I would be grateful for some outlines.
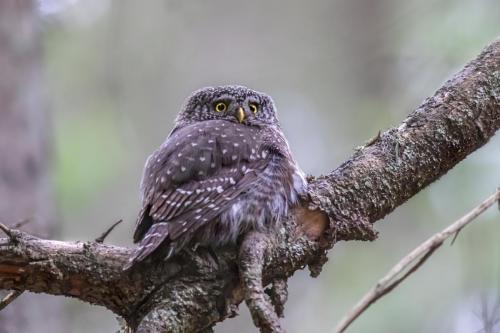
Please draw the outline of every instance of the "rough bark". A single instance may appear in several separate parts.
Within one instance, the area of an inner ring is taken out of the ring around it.
[[[27,218],[32,220],[25,229],[43,237],[54,236],[54,207],[49,169],[50,154],[49,121],[43,92],[40,37],[35,3],[31,1],[1,0],[0,5],[0,188],[0,221],[6,223],[15,223]],[[26,293],[0,313],[0,332],[40,332],[62,330],[62,321],[59,315],[62,308],[61,301],[47,296],[36,296]],[[5,294],[1,291],[0,298]]]
[[[254,245],[256,252],[251,252],[251,260],[241,262],[243,286],[240,282],[236,249],[222,249],[217,252],[218,264],[185,253],[167,263],[161,262],[126,273],[121,272],[130,249],[90,242],[78,243],[42,240],[14,230],[12,239],[2,239],[0,246],[0,288],[8,288],[75,297],[87,302],[104,306],[121,316],[138,332],[190,332],[209,331],[214,324],[236,314],[236,309],[245,297],[263,333],[270,327],[279,327],[273,316],[263,318],[272,320],[264,324],[258,314],[267,312],[270,299],[264,296],[254,282],[262,279],[264,286],[275,281],[280,285],[297,270],[309,265],[313,276],[318,275],[326,258],[324,254],[339,240],[374,240],[377,236],[371,225],[444,174],[473,151],[486,143],[500,127],[500,40],[497,40],[413,112],[397,127],[390,129],[356,151],[352,157],[328,175],[310,179],[310,194],[290,215],[275,239],[263,241],[262,237],[246,238],[241,253],[244,260],[248,255],[244,252]],[[264,258],[263,266],[256,264],[254,258]]]

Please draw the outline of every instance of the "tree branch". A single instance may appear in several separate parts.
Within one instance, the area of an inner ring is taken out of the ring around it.
[[[24,292],[20,291],[12,291],[3,298],[0,302],[0,311],[2,310],[16,299]]]
[[[446,239],[453,235],[456,237],[461,230],[489,208],[496,203],[500,203],[500,188],[496,192],[464,216],[440,232],[434,235],[418,246],[393,267],[354,307],[339,323],[334,332],[341,333],[345,331],[353,321],[354,321],[372,304],[385,295],[390,292],[415,271],[433,254],[435,250],[441,246]],[[400,276],[407,268],[406,273]]]
[[[266,255],[262,273],[264,285],[289,277],[297,270],[309,265],[313,276],[318,275],[326,259],[325,253],[339,240],[374,240],[377,236],[371,225],[444,174],[469,154],[486,143],[500,127],[500,39],[493,43],[404,120],[402,124],[383,133],[367,146],[361,148],[348,160],[328,175],[310,179],[310,192],[299,207],[292,211]],[[216,323],[236,314],[236,307],[244,300],[245,290],[240,283],[236,261],[237,249],[229,248],[217,251],[218,266],[210,265],[199,258],[183,254],[166,263],[162,262],[140,268],[129,273],[123,273],[121,268],[130,252],[128,249],[95,243],[63,242],[38,239],[16,230],[9,230],[14,240],[0,239],[0,289],[26,290],[75,297],[87,302],[104,306],[127,320],[128,324],[138,332],[197,332],[209,329]]]

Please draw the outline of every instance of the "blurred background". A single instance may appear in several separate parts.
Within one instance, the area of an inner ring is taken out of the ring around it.
[[[283,126],[298,161],[307,173],[318,175],[332,170],[353,153],[353,149],[378,133],[398,124],[421,102],[500,34],[500,2],[496,0],[349,0],[278,1],[84,0],[1,0],[0,11],[0,219],[7,224],[31,217],[34,221],[25,228],[41,236],[69,240],[93,240],[117,219],[125,220],[109,237],[106,242],[130,247],[134,221],[139,208],[138,186],[145,159],[165,138],[185,97],[202,86],[236,83],[269,93],[275,99]],[[500,186],[500,138],[498,134],[491,142],[376,225],[381,237],[373,243],[339,242],[329,254],[330,259],[319,279],[311,279],[306,271],[297,273],[290,282],[285,324],[290,333],[332,331],[337,322],[382,275],[417,244],[454,221]],[[483,331],[483,314],[500,321],[500,216],[493,209],[460,234],[453,247],[444,246],[407,282],[371,307],[352,326],[348,332],[500,332],[500,323],[491,331]],[[0,315],[0,332],[115,332],[119,326],[112,312],[71,299],[24,295]],[[256,332],[245,306],[240,306],[240,316],[217,325],[216,332]]]

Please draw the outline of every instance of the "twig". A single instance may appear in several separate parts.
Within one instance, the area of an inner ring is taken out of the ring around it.
[[[458,229],[460,230],[457,230],[451,242],[450,241],[450,246],[453,246],[460,233],[462,229]]]
[[[0,301],[0,311],[1,311],[17,298],[24,292],[22,291],[15,290],[11,292],[5,297]]]
[[[340,322],[335,329],[336,333],[344,332],[349,326],[356,319],[372,304],[395,288],[410,275],[418,269],[446,239],[458,232],[486,210],[497,202],[500,202],[500,188],[495,193],[484,201],[478,206],[461,218],[440,232],[436,234],[421,244],[406,256],[389,271],[354,307]],[[402,276],[398,278],[398,276],[409,267],[408,271]],[[417,260],[416,264],[412,264]]]
[[[483,294],[481,297],[481,309],[480,314],[473,310],[473,313],[477,319],[481,321],[483,325],[483,327],[474,333],[490,333],[494,332],[494,328],[500,321],[500,317],[498,311],[500,308],[500,304],[498,300],[494,301],[493,307],[490,311],[489,301],[487,295]]]
[[[498,200],[498,209],[500,212],[500,200]],[[498,187],[497,190],[497,192],[500,191],[500,187]]]
[[[8,237],[10,241],[14,241],[17,239],[16,238],[13,232],[13,229],[17,229],[31,222],[32,220],[32,218],[26,218],[16,223],[10,227],[2,223],[0,223],[0,230],[4,232]]]
[[[95,239],[95,242],[98,243],[103,243],[105,239],[113,230],[117,225],[123,222],[123,221],[124,220],[120,219],[107,229],[102,235]]]
[[[380,139],[381,135],[381,130],[379,130],[376,135],[366,141],[362,146],[358,146],[353,150],[358,151],[359,151],[363,149],[372,145]]]
[[[14,238],[13,234],[12,233],[10,228],[5,225],[1,223],[0,224],[0,230],[2,230],[9,238],[9,239],[13,240]]]
[[[31,223],[33,221],[33,217],[29,217],[24,219],[16,223],[10,228],[14,229],[18,229],[22,227],[27,224]]]
[[[372,145],[377,141],[380,139],[381,135],[381,130],[379,130],[375,136],[370,139],[365,143],[364,147],[367,147]]]

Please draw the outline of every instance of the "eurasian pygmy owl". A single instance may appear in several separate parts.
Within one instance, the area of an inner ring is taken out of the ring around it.
[[[166,140],[147,160],[141,184],[142,200],[142,209],[139,215],[133,241],[139,243],[125,268],[129,268],[154,254],[168,259],[185,246],[197,245],[215,247],[237,242],[238,236],[252,230],[271,232],[290,208],[306,190],[305,177],[292,156],[286,139],[280,127],[273,101],[269,96],[242,86],[222,86],[204,88],[195,92],[187,99],[183,108],[177,117],[174,128]]]

